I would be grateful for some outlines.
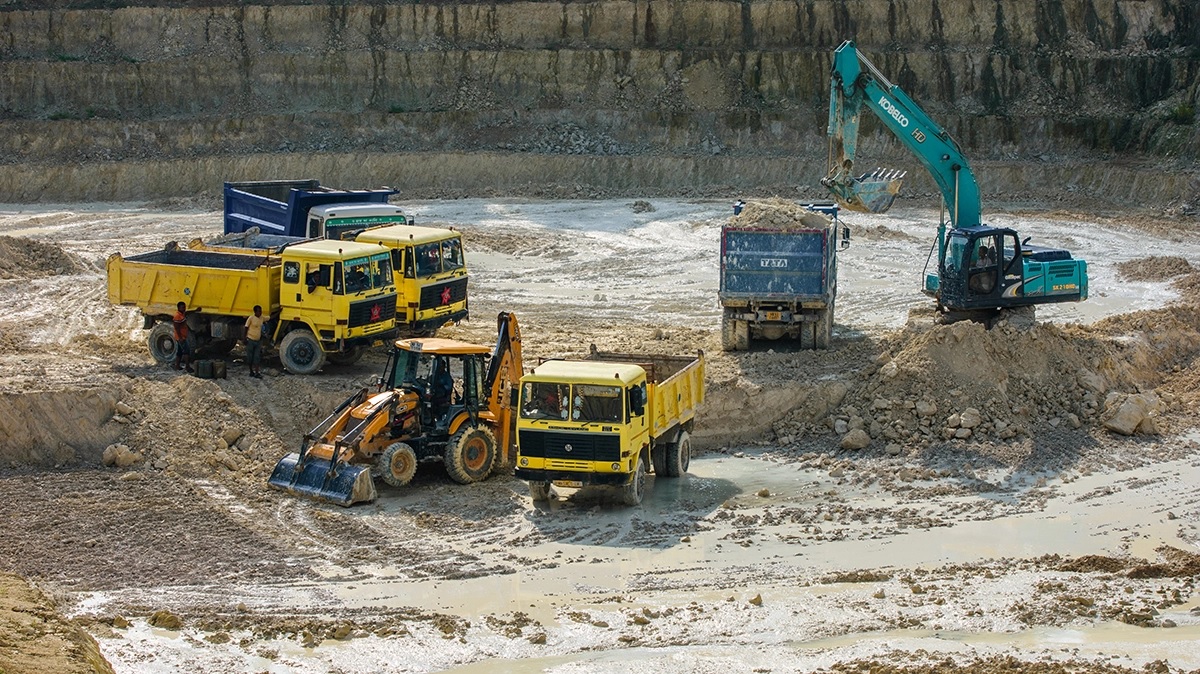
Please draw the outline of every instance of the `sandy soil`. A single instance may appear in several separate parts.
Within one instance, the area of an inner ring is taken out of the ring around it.
[[[111,252],[134,253],[219,232],[220,213],[180,204],[0,208],[0,480],[12,503],[1,515],[0,567],[35,582],[96,639],[115,671],[494,672],[925,671],[1161,672],[1200,669],[1199,556],[1198,327],[1195,223],[1000,212],[992,217],[1043,244],[1061,244],[1089,261],[1091,300],[1043,310],[1036,326],[937,325],[918,287],[937,213],[903,207],[885,216],[846,216],[854,242],[841,258],[835,348],[815,353],[782,341],[733,355],[719,352],[716,254],[728,202],[676,200],[539,202],[456,200],[406,203],[422,224],[445,223],[465,231],[472,274],[472,321],[445,330],[449,336],[491,343],[496,310],[515,310],[522,322],[526,360],[584,352],[591,342],[610,350],[707,354],[709,398],[693,439],[699,452],[682,480],[654,480],[645,505],[630,510],[602,492],[561,493],[548,505],[533,507],[523,484],[504,474],[472,487],[455,486],[436,463],[422,466],[413,484],[401,491],[383,486],[377,503],[348,509],[302,501],[264,487],[272,466],[326,410],[372,379],[382,356],[306,378],[282,374],[275,361],[263,381],[249,379],[235,360],[229,379],[208,381],[173,374],[150,360],[136,313],[106,303],[103,264]],[[1147,420],[1129,437],[1105,429],[1135,396]],[[126,468],[103,467],[102,452],[119,444],[135,458]],[[856,430],[869,437],[862,449],[842,448]]]

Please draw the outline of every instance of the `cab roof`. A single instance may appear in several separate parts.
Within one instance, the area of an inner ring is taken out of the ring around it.
[[[631,363],[620,363],[573,360],[550,360],[540,364],[530,373],[529,378],[538,381],[573,383],[618,383],[624,385],[629,385],[646,376],[645,370],[639,366]]]
[[[389,252],[385,248],[373,243],[365,243],[353,241],[333,240],[326,239],[307,242],[283,249],[285,257],[290,254],[323,260],[336,261],[360,257],[375,254]]]
[[[350,204],[331,204],[313,207],[308,211],[312,214],[320,215],[328,218],[343,217],[390,216],[404,216],[403,210],[399,207],[391,204],[369,203],[352,203]]]
[[[418,353],[428,353],[444,355],[486,355],[492,353],[492,348],[445,338],[414,338],[412,339],[398,340],[395,344],[397,348]]]
[[[393,225],[384,227],[375,228],[364,231],[357,236],[355,240],[382,244],[394,248],[397,244],[408,243],[423,244],[458,237],[460,232],[447,229],[409,225]]]

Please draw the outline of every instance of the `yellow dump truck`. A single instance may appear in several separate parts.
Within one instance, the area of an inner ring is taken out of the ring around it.
[[[696,357],[602,353],[594,348],[584,360],[547,360],[521,378],[515,476],[528,482],[533,501],[548,500],[552,485],[577,488],[603,484],[621,489],[622,500],[629,505],[641,504],[649,466],[660,477],[679,477],[686,473],[691,458],[690,436],[697,408],[704,400],[704,357],[701,351]]]
[[[460,232],[450,229],[404,225],[393,225],[364,230],[356,235],[356,241],[381,245],[391,250],[393,270],[398,297],[396,315],[397,332],[403,337],[431,336],[447,322],[457,322],[468,318],[468,274]],[[278,254],[290,246],[313,240],[261,233],[255,230],[222,236],[206,242],[196,238],[187,244],[190,249],[245,254]]]
[[[277,254],[252,255],[179,248],[173,241],[165,249],[126,258],[115,252],[107,261],[108,298],[113,304],[139,307],[143,315],[151,355],[161,363],[174,361],[176,346],[171,321],[178,302],[186,303],[188,324],[195,348],[227,353],[233,346],[254,306],[259,304],[270,320],[267,340],[277,347],[285,369],[305,375],[319,370],[327,358],[334,363],[353,363],[370,345],[394,339],[396,299],[390,251],[379,246],[348,241],[316,240],[285,247]]]

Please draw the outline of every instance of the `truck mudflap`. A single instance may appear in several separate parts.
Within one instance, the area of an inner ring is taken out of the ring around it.
[[[572,483],[564,486],[623,486],[628,483],[635,473],[606,473],[563,471],[552,471],[524,469],[517,467],[514,474],[516,478],[529,482],[557,482]]]

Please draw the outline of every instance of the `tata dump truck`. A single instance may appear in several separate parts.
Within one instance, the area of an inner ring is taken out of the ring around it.
[[[552,486],[576,488],[601,485],[619,489],[624,504],[641,504],[648,472],[671,479],[686,474],[691,456],[690,435],[697,409],[704,399],[704,356],[641,355],[600,352],[593,347],[588,357],[581,360],[547,360],[521,378],[517,432],[517,454],[516,477],[527,482],[534,502],[548,500]]]
[[[373,228],[357,233],[355,241],[381,245],[391,250],[393,271],[398,298],[396,312],[396,325],[401,336],[431,336],[447,323],[468,319],[468,275],[461,233],[452,229],[401,225],[393,225]],[[190,249],[261,255],[278,253],[288,246],[312,240],[262,233],[256,228],[241,233],[227,234],[207,242],[197,238],[188,243]]]
[[[108,299],[115,305],[137,306],[142,312],[151,355],[161,363],[173,362],[176,348],[171,320],[179,302],[185,302],[189,329],[196,348],[228,353],[240,335],[244,322],[258,304],[270,318],[269,342],[277,348],[285,369],[298,374],[312,374],[328,360],[338,363],[354,362],[368,346],[394,339],[396,298],[390,251],[380,246],[355,242],[319,240],[286,247],[280,253],[261,256],[179,248],[173,241],[165,249],[126,258],[115,252],[107,261]]]
[[[831,342],[837,287],[837,252],[849,246],[849,230],[838,221],[838,206],[832,203],[810,204],[792,209],[772,208],[770,204],[751,203],[722,228],[721,241],[719,300],[722,306],[722,348],[726,351],[748,350],[752,340],[777,340],[785,337],[799,340],[802,348],[827,349]],[[799,217],[793,217],[788,211],[798,211]]]
[[[451,479],[464,485],[487,479],[498,466],[512,465],[513,394],[523,371],[520,333],[516,315],[502,311],[497,318],[497,344],[491,347],[438,338],[400,340],[395,343],[376,393],[370,395],[365,388],[350,397],[304,437],[300,451],[281,458],[269,479],[269,485],[296,494],[345,506],[377,498],[373,474],[394,487],[405,486],[413,477],[420,461],[441,459]]]
[[[368,228],[398,224],[413,224],[399,207],[388,203],[388,199],[399,191],[391,188],[368,190],[344,190],[321,186],[318,180],[279,180],[269,181],[228,182],[224,183],[224,230],[226,234],[244,232],[256,226],[262,233],[303,238],[325,238],[352,241],[358,233]]]

